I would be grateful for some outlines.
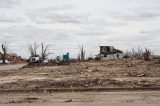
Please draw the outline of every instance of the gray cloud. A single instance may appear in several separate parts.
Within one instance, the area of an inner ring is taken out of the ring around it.
[[[151,30],[153,31],[148,31],[144,32],[146,31],[141,31],[140,33],[135,35],[123,36],[119,35],[115,36],[110,39],[110,40],[114,41],[113,40],[117,42],[127,42],[125,41],[129,42],[133,42],[132,43],[134,42],[136,45],[136,42],[147,42],[145,43],[150,42],[159,41],[160,38],[159,33],[160,35],[160,31],[156,30]]]
[[[145,7],[143,8],[139,7],[135,7],[133,8],[128,8],[127,10],[123,11],[118,11],[120,10],[114,11],[107,11],[107,13],[110,17],[111,16],[116,19],[128,20],[128,21],[132,20],[130,21],[142,21],[154,19],[160,17],[160,11],[159,13],[160,7]]]
[[[22,13],[19,12],[19,9],[14,9],[11,7],[19,3],[18,0],[0,0],[0,7],[3,7],[2,5],[6,4],[6,6],[4,6],[4,8],[0,8],[0,22],[5,22],[12,23],[17,22],[18,23],[23,21],[24,20],[24,16],[23,18]]]
[[[152,36],[156,36],[154,35],[159,36],[160,34],[160,29],[155,29],[153,30],[144,30],[139,32],[142,34],[146,34],[151,35],[151,37],[155,38]]]
[[[54,50],[57,48],[55,55],[57,54],[58,56],[58,53],[61,54],[66,51],[67,48],[70,48],[70,45],[75,45],[73,41],[76,39],[73,37],[71,37],[71,35],[69,31],[61,30],[51,30],[47,29],[39,28],[29,25],[24,25],[26,26],[14,26],[6,28],[1,28],[0,31],[1,32],[0,41],[2,43],[7,43],[9,47],[10,51],[17,52],[21,55],[26,57],[26,56],[30,55],[29,54],[27,50],[29,44],[33,44],[35,42],[39,43],[44,42],[45,44],[49,44],[51,45],[50,49],[55,52]],[[62,47],[63,49],[63,50],[61,49]]]
[[[70,52],[72,56],[76,57],[79,50],[78,46],[83,44],[87,51],[88,56],[92,51],[93,55],[99,52],[99,45],[113,45],[118,48],[124,50],[130,48],[136,47],[139,45],[153,49],[159,48],[159,41],[160,37],[159,26],[160,28],[159,19],[160,14],[159,1],[143,0],[134,0],[136,1],[128,0],[101,0],[103,1],[95,0],[92,1],[88,0],[68,0],[70,1],[62,0],[0,0],[0,24],[2,24],[0,27],[0,43],[7,42],[11,50],[27,58],[28,54],[27,49],[29,44],[33,44],[35,42],[39,43],[43,42],[51,45],[50,51],[53,51],[55,56],[60,55],[67,52]]]
[[[6,28],[4,28],[0,29],[1,35],[0,37],[3,41],[4,39],[8,42],[15,42],[23,40],[21,41],[27,41],[29,43],[35,41],[40,41],[52,39],[53,41],[55,40],[59,41],[60,39],[64,40],[69,37],[69,35],[67,31],[63,30],[64,31],[60,30],[52,30],[41,28],[35,27],[30,25],[27,25],[23,26],[14,26]],[[9,38],[10,39],[5,39],[5,38]]]
[[[100,27],[96,26],[98,27],[93,27],[89,26],[85,25],[87,26],[80,27],[79,30],[76,30],[72,31],[75,35],[82,36],[88,36],[92,37],[95,36],[100,37],[98,36],[113,34],[114,32],[109,30],[109,29],[101,27],[100,25]]]
[[[86,21],[89,16],[85,14],[76,13],[71,11],[74,7],[75,6],[70,5],[64,5],[66,6],[58,7],[60,6],[55,7],[51,7],[38,9],[27,13],[25,14],[29,16],[31,20],[35,21],[37,23],[68,23],[79,24],[83,22],[84,22],[85,19]]]
[[[20,0],[0,0],[0,8],[11,8],[20,3]]]
[[[12,16],[8,16],[4,14],[5,15],[1,15],[1,12],[0,15],[0,22],[6,22],[11,23],[18,22],[18,23],[23,21],[24,19],[20,17]]]

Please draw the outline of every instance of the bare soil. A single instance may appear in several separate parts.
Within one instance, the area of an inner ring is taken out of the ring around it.
[[[159,106],[160,102],[160,93],[159,91],[131,92],[127,92],[129,91],[125,92],[84,92],[60,93],[33,93],[14,93],[0,94],[1,98],[0,99],[0,106]]]
[[[13,64],[15,65],[11,64],[8,64],[4,65],[0,64],[0,71],[3,70],[9,70],[18,69],[22,67],[28,65],[25,63],[21,64]]]
[[[62,88],[94,88],[98,87],[113,88],[121,88],[132,87],[130,88],[138,87],[142,87],[146,88],[153,87],[159,87],[160,89],[160,66],[159,62],[154,61],[132,60],[126,59],[122,59],[124,60],[120,60],[98,61],[83,62],[73,63],[69,64],[71,65],[61,66],[38,66],[32,67],[26,66],[26,68],[22,68],[10,70],[1,70],[0,73],[0,90],[7,89],[40,89],[46,89],[51,88],[49,89]]]

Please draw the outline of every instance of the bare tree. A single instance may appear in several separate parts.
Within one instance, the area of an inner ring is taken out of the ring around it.
[[[138,59],[142,59],[143,51],[142,47],[141,49],[139,45],[137,50],[136,51],[133,47],[132,50],[132,56],[133,60],[134,58]]]
[[[143,59],[147,61],[150,60],[151,52],[150,50],[145,48],[145,49],[144,51],[141,47],[140,49],[140,45],[136,51],[133,47],[132,52],[132,58],[135,59],[133,58],[138,59]]]
[[[132,59],[136,58],[135,57],[135,50],[136,49],[132,48]]]
[[[131,58],[132,54],[133,53],[127,50],[126,51],[124,54],[124,58]]]
[[[38,55],[37,54],[38,44],[37,46],[36,41],[33,46],[31,45],[29,45],[29,50],[31,57]]]
[[[148,61],[149,59],[150,61],[151,51],[149,49],[145,48],[145,52],[143,53],[144,57],[144,60]]]
[[[2,48],[3,54],[1,51],[0,54],[2,58],[3,64],[7,63],[5,62],[7,55],[7,51],[6,53],[7,50],[5,45],[3,44],[2,43]]]
[[[79,57],[81,57],[79,59],[83,61],[85,60],[85,51],[83,47],[83,46],[84,45],[80,46],[80,53]]]
[[[42,62],[44,60],[45,60],[46,57],[50,54],[52,53],[46,52],[50,49],[48,49],[49,45],[46,45],[45,47],[44,43],[41,43],[42,50],[41,55]]]
[[[139,59],[142,59],[143,51],[141,47],[139,46],[138,45],[138,49],[136,53],[136,57]]]
[[[81,60],[80,55],[79,53],[78,55],[78,60],[80,61]]]

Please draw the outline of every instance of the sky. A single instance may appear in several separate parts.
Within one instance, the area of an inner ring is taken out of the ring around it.
[[[42,41],[45,45],[50,44],[49,52],[55,53],[49,57],[54,57],[69,52],[71,57],[77,57],[78,55],[80,45],[84,45],[85,50],[87,56],[93,56],[99,53],[99,46],[104,45],[114,46],[114,47],[124,51],[129,50],[132,48],[138,48],[139,45],[142,48],[148,48],[155,54],[160,54],[160,0],[0,0],[0,44],[6,44],[9,52],[17,53],[19,55],[23,57],[28,58],[30,54],[28,50],[29,45],[34,43],[41,44]]]

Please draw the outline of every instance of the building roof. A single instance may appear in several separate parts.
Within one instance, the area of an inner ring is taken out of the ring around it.
[[[99,46],[102,47],[115,47],[113,46]]]
[[[118,49],[115,49],[114,46],[99,46],[102,47],[109,47],[114,49],[111,51],[102,52],[99,54],[113,54],[118,53],[122,53],[124,52]]]

